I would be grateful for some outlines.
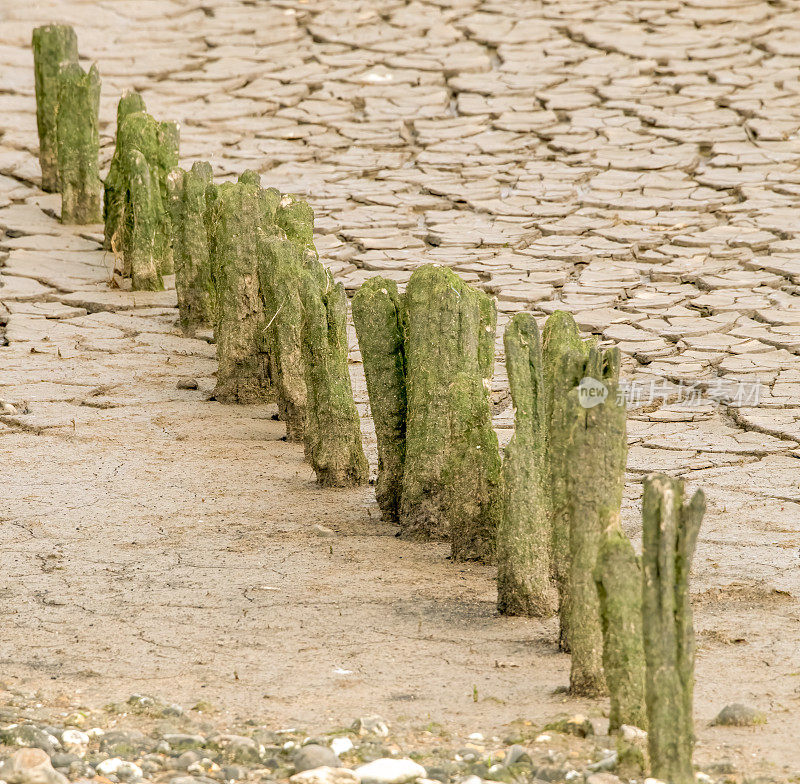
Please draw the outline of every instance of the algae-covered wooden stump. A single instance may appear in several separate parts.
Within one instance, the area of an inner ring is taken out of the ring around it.
[[[647,729],[645,703],[645,667],[642,630],[642,581],[641,566],[630,541],[618,524],[613,524],[603,533],[594,575],[598,593],[603,640],[603,665],[610,698],[609,732],[615,732],[624,724]]]
[[[72,27],[63,25],[47,25],[33,29],[32,46],[34,58],[34,71],[39,143],[39,157],[42,176],[42,189],[47,192],[58,192],[61,184],[58,169],[57,130],[59,71],[62,63],[78,63],[77,35]]]
[[[531,313],[519,313],[514,316],[505,331],[504,340],[507,369],[511,394],[515,409],[515,432],[506,448],[503,462],[504,510],[497,532],[498,610],[501,614],[546,617],[553,613],[554,599],[551,578],[551,526],[549,510],[550,492],[546,461],[546,402],[541,344],[537,322]]]
[[[646,666],[646,695],[648,722],[648,744],[652,776],[674,784],[691,784],[695,781],[692,763],[694,745],[693,700],[695,643],[689,592],[689,578],[694,551],[705,507],[705,495],[698,489],[689,503],[684,505],[684,485],[680,480],[657,474],[649,476],[645,481],[642,505],[643,529],[643,567],[642,600],[644,643]]]
[[[343,285],[334,283],[331,274],[316,260],[304,273],[302,281],[302,294],[304,310],[302,346],[306,377],[307,403],[305,453],[321,485],[329,487],[350,487],[366,483],[369,469],[362,447],[359,416],[354,402],[348,366],[347,317],[347,300]]]
[[[378,470],[376,490],[376,499],[384,519],[393,522],[399,521],[406,447],[406,386],[404,334],[405,330],[405,307],[395,282],[377,276],[367,280],[353,297],[352,312],[362,358],[378,447]]]
[[[139,103],[134,99],[127,99],[126,106],[117,108],[122,120],[117,129],[117,144],[105,184],[104,213],[106,246],[117,254],[129,258],[136,258],[142,255],[138,250],[123,247],[124,240],[132,235],[122,229],[126,221],[124,210],[131,200],[130,185],[133,174],[131,163],[138,159],[131,154],[136,151],[143,156],[157,185],[158,199],[153,198],[151,206],[153,220],[147,224],[153,235],[146,241],[158,266],[160,276],[173,271],[172,246],[172,231],[168,205],[167,175],[178,165],[179,130],[176,123],[158,122],[144,111],[128,111]],[[136,272],[126,260],[123,269],[123,276],[133,278],[133,289],[137,288],[137,280],[151,281],[150,271]]]
[[[567,616],[569,612],[569,554],[570,522],[566,474],[567,468],[567,451],[570,429],[570,421],[568,415],[568,394],[580,379],[572,376],[576,371],[574,364],[567,361],[567,357],[573,353],[583,356],[589,348],[581,339],[578,327],[572,315],[563,311],[555,311],[546,321],[542,337],[542,345],[545,393],[545,419],[547,423],[546,446],[547,473],[550,498],[549,512],[551,521],[551,567],[557,590],[560,627],[559,636],[560,649],[569,651]]]
[[[258,262],[262,239],[271,233],[278,199],[276,191],[267,191],[246,182],[222,184],[207,190],[207,207],[205,217],[216,300],[215,327],[218,366],[215,398],[224,403],[254,403],[272,400],[274,396],[270,384],[269,359],[264,350],[264,311],[259,288]]]
[[[124,200],[124,179],[122,175],[121,158],[125,153],[124,149],[125,143],[120,148],[121,129],[125,119],[128,115],[140,112],[145,112],[146,107],[143,98],[137,93],[126,90],[118,101],[116,116],[115,149],[109,172],[104,184],[103,205],[104,233],[104,249],[114,251],[114,245],[119,243],[121,238],[118,234],[121,224],[122,212]]]
[[[599,602],[594,576],[602,534],[610,525],[619,525],[627,453],[626,420],[627,408],[618,395],[619,351],[590,348],[586,357],[575,352],[565,361],[577,367],[580,381],[567,395],[567,416],[569,423],[566,482],[570,523],[569,602],[567,623],[571,657],[570,690],[573,695],[596,696],[606,692],[602,658],[603,644]]]
[[[282,195],[276,214],[276,223],[285,232],[287,239],[302,245],[313,246],[314,220],[313,210],[307,202],[291,194]]]
[[[289,240],[274,236],[263,237],[259,259],[259,275],[266,325],[266,337],[271,379],[276,391],[280,417],[286,424],[288,441],[304,441],[307,401],[305,370],[302,347],[303,305],[301,288],[305,271],[316,257],[307,258],[308,250]]]
[[[163,290],[161,252],[156,240],[164,209],[161,197],[157,173],[142,153],[134,149],[129,152],[126,163],[128,181],[124,196],[121,236],[123,276],[131,279],[133,290]]]
[[[206,191],[212,184],[212,169],[208,162],[196,162],[189,171],[177,168],[170,173],[167,182],[172,233],[173,256],[180,322],[183,329],[191,334],[199,327],[211,325],[214,319],[214,288],[211,272],[207,230],[205,225]]]
[[[492,427],[488,388],[493,368],[496,315],[494,303],[486,294],[471,287],[449,269],[427,264],[414,272],[406,289],[407,333],[405,348],[407,404],[406,448],[400,522],[403,534],[416,538],[450,539],[455,560],[492,560],[496,533],[502,509],[500,460],[496,435]]]
[[[57,148],[60,189],[62,196],[61,221],[68,224],[88,224],[102,222],[102,184],[99,174],[99,141],[98,118],[101,82],[97,68],[94,64],[87,74],[76,62],[67,62],[61,66],[58,76]]]

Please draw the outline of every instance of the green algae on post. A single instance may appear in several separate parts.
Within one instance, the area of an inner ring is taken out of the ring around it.
[[[406,393],[404,337],[405,327],[405,312],[403,298],[398,292],[396,282],[376,276],[367,280],[354,295],[352,303],[353,319],[361,352],[372,414],[376,432],[378,451],[378,471],[376,489],[376,499],[384,519],[393,522],[399,522],[406,443]]]
[[[495,538],[502,507],[500,455],[496,435],[492,427],[488,388],[493,369],[496,311],[492,298],[470,286],[447,268],[427,264],[412,274],[405,295],[407,317],[406,356],[407,422],[403,489],[400,522],[404,534],[415,539],[449,539],[455,560],[491,560],[494,555]]]
[[[264,350],[264,313],[259,286],[258,261],[262,235],[271,233],[277,197],[253,184],[239,182],[222,184],[206,190],[207,204],[205,219],[216,299],[215,332],[218,365],[215,398],[224,403],[252,403],[270,401],[274,397],[270,382],[269,356]]]
[[[264,311],[266,350],[269,356],[270,376],[276,392],[280,419],[286,423],[288,441],[303,441],[305,432],[307,401],[305,370],[302,347],[303,307],[301,288],[305,269],[316,259],[312,256],[307,257],[309,250],[278,236],[262,237],[258,271]]]
[[[610,697],[609,732],[614,732],[625,724],[647,729],[645,703],[645,667],[642,628],[642,581],[641,566],[630,541],[618,524],[613,524],[603,533],[594,575],[600,606],[600,613],[603,636],[603,665]]]
[[[316,259],[304,272],[301,287],[304,310],[302,345],[306,376],[307,406],[305,441],[306,457],[314,470],[320,485],[328,487],[353,487],[367,482],[369,467],[362,448],[359,416],[354,402],[348,366],[347,315],[347,298],[342,284],[335,284],[330,272]]]
[[[568,629],[571,657],[570,692],[578,696],[599,696],[606,692],[602,655],[603,645],[599,600],[594,578],[602,534],[610,526],[619,525],[627,452],[626,420],[628,408],[618,394],[620,356],[617,348],[605,350],[590,348],[585,358],[576,352],[565,360],[576,367],[581,381],[567,395],[568,442],[566,472],[570,526],[569,602]]]
[[[188,333],[192,333],[199,327],[212,325],[214,318],[214,291],[211,273],[208,239],[205,222],[206,192],[212,185],[212,169],[208,162],[195,162],[189,172],[176,167],[170,174],[167,180],[175,273],[175,282],[181,327]]]
[[[58,192],[61,184],[58,168],[57,129],[59,78],[59,70],[62,64],[78,62],[78,47],[76,34],[72,26],[60,25],[47,25],[33,29],[32,42],[37,113],[37,125],[39,141],[39,157],[42,176],[42,189],[47,192]]]
[[[552,571],[558,593],[558,602],[560,626],[559,639],[560,649],[569,651],[568,630],[569,596],[569,547],[570,529],[566,472],[567,450],[569,434],[569,420],[567,416],[567,395],[580,379],[572,376],[576,369],[565,360],[570,353],[575,352],[582,356],[588,348],[581,339],[578,327],[572,315],[563,311],[555,311],[546,321],[542,337],[543,369],[545,389],[545,416],[547,424],[547,471],[550,496],[551,535],[552,539],[551,551]]]
[[[62,223],[73,224],[98,223],[102,221],[102,184],[99,174],[99,139],[98,118],[101,82],[97,68],[94,64],[87,74],[76,62],[67,62],[61,66],[58,77],[58,111],[57,134],[58,168],[62,198],[61,217]]]
[[[504,336],[505,356],[511,394],[515,410],[515,431],[506,448],[502,467],[504,494],[503,514],[497,532],[498,610],[501,614],[535,617],[549,617],[554,609],[554,593],[551,581],[551,527],[549,511],[549,483],[546,466],[546,405],[541,344],[538,326],[532,313],[517,313],[506,327]]]
[[[684,482],[661,474],[654,474],[645,479],[642,507],[643,529],[643,567],[642,600],[644,646],[646,665],[646,698],[648,721],[648,744],[652,776],[676,784],[694,784],[695,779],[692,762],[694,743],[693,701],[695,642],[689,593],[689,577],[696,543],[705,509],[705,496],[699,489],[688,503],[684,505]]]
[[[159,200],[153,202],[152,209],[157,218],[149,224],[153,232],[152,243],[154,257],[157,261],[160,274],[169,274],[173,271],[171,221],[169,216],[167,178],[169,174],[178,164],[179,130],[177,124],[169,122],[158,122],[144,111],[133,111],[127,114],[121,110],[121,122],[117,129],[117,143],[105,185],[104,211],[105,231],[105,241],[108,248],[124,257],[126,252],[122,245],[125,235],[122,229],[124,219],[123,211],[130,198],[127,193],[132,174],[128,167],[132,159],[131,152],[136,150],[143,155],[158,186]],[[129,108],[134,108],[137,102],[131,99]]]

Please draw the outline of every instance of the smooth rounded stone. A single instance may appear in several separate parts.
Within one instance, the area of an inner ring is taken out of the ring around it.
[[[0,731],[0,741],[3,745],[29,747],[40,749],[50,756],[60,744],[57,738],[44,730],[31,724],[14,724]]]
[[[51,757],[51,764],[56,768],[68,768],[75,762],[81,762],[81,758],[72,753],[56,752]]]
[[[175,777],[169,780],[169,784],[219,784],[215,780],[207,777],[181,776],[179,777]]]
[[[243,736],[228,734],[222,734],[209,737],[207,741],[208,747],[221,751],[228,761],[243,764],[260,762],[261,749],[254,739]]]
[[[351,739],[345,736],[332,738],[330,742],[330,747],[337,756],[351,751],[355,747]]]
[[[205,753],[196,749],[189,749],[178,756],[177,758],[169,760],[167,764],[169,768],[177,770],[187,770],[189,766],[200,761],[204,758]]]
[[[24,748],[17,751],[0,765],[0,779],[8,784],[67,784],[68,780],[65,776],[54,769],[51,763],[49,755],[44,750],[37,748]]]
[[[361,779],[356,772],[342,767],[333,768],[326,766],[305,771],[292,775],[289,780],[293,784],[360,784]]]
[[[388,737],[389,733],[389,727],[387,722],[381,717],[377,715],[372,715],[358,718],[352,725],[352,729],[361,736],[372,734],[381,737]]]
[[[598,773],[593,773],[586,777],[586,784],[621,784],[621,780],[614,774],[607,772],[596,772]]]
[[[532,765],[532,760],[528,751],[522,746],[516,744],[507,749],[503,764],[507,767],[516,764],[521,764]]]
[[[182,377],[177,381],[176,388],[183,390],[197,390],[199,385],[197,379],[192,377]]]
[[[749,706],[739,703],[734,703],[725,706],[715,718],[712,723],[715,726],[751,726],[764,724],[768,721],[765,714]]]
[[[136,730],[113,730],[105,734],[101,740],[100,749],[112,757],[130,757],[152,751],[157,744],[155,740]]]
[[[293,762],[297,773],[322,767],[340,767],[341,763],[336,753],[328,747],[312,743],[304,746],[295,753],[293,757]]]
[[[220,774],[222,779],[227,782],[241,780],[247,778],[250,769],[240,765],[226,765],[221,768]]]
[[[101,775],[107,777],[113,775],[123,782],[135,782],[140,781],[143,777],[142,769],[134,763],[116,757],[105,760],[96,766],[96,771]]]
[[[631,742],[638,740],[647,740],[647,732],[638,727],[632,725],[624,724],[620,728],[620,732],[624,741]]]
[[[67,729],[61,735],[61,745],[66,751],[81,757],[85,755],[90,741],[89,735],[77,729]]]
[[[360,778],[362,784],[404,784],[419,778],[423,778],[427,776],[425,768],[410,759],[403,759],[381,758],[356,768],[355,772]]]
[[[450,784],[452,770],[448,767],[440,765],[427,768],[427,774],[428,780],[441,782],[443,784]]]
[[[204,736],[197,734],[173,733],[167,733],[162,736],[163,740],[167,742],[173,751],[185,751],[191,749],[201,748],[205,746],[206,741]],[[191,379],[187,377],[178,381],[178,389],[197,389],[197,383],[195,379]],[[187,382],[194,381],[195,386],[182,386],[182,382]]]

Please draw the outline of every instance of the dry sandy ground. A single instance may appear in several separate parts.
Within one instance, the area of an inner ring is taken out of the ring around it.
[[[393,528],[379,522],[371,488],[339,492],[317,488],[299,447],[285,443],[272,407],[227,407],[207,399],[213,383],[213,346],[177,336],[174,310],[163,306],[56,319],[11,314],[9,347],[2,349],[2,399],[28,402],[30,414],[4,418],[2,541],[3,676],[48,698],[78,692],[94,705],[144,690],[183,704],[205,697],[236,716],[257,716],[278,725],[332,726],[373,711],[406,725],[437,721],[456,732],[497,732],[518,717],[540,722],[566,711],[600,715],[605,704],[570,700],[557,691],[567,683],[569,658],[556,652],[554,623],[497,617],[492,568],[450,563],[444,545],[400,542]],[[698,761],[734,759],[740,767],[769,760],[778,772],[793,767],[800,678],[798,673],[797,502],[786,497],[795,458],[779,456],[692,472],[693,483],[705,486],[710,502],[696,563]],[[708,728],[708,722],[724,704],[735,701],[750,703],[769,712],[769,725],[751,730]],[[631,474],[626,505],[627,528],[635,535],[640,475]],[[177,381],[187,376],[199,379],[199,390],[177,390]],[[11,310],[64,306],[11,302]],[[359,365],[354,365],[358,399],[364,404]],[[333,537],[318,534],[315,524],[334,530]]]
[[[442,723],[453,731],[493,733],[519,717],[540,723],[563,712],[600,715],[606,705],[565,698],[569,659],[556,652],[554,624],[496,617],[492,568],[449,563],[445,546],[403,543],[378,518],[371,490],[321,491],[269,408],[228,407],[209,400],[215,366],[211,345],[179,336],[172,292],[150,297],[108,291],[109,259],[98,249],[97,232],[62,227],[53,217],[59,202],[39,193],[30,33],[32,26],[63,18],[77,26],[82,54],[98,61],[102,76],[101,157],[106,166],[113,148],[115,105],[122,88],[140,89],[154,115],[182,122],[182,165],[206,157],[220,178],[256,166],[268,184],[307,195],[316,211],[319,251],[350,291],[376,271],[404,281],[421,261],[439,261],[498,295],[502,324],[514,310],[529,309],[542,318],[557,306],[577,313],[581,325],[622,348],[626,378],[672,384],[760,378],[764,385],[759,405],[719,407],[705,396],[695,411],[656,405],[631,414],[625,526],[638,544],[641,477],[654,469],[681,475],[709,496],[692,582],[698,639],[696,707],[699,764],[723,760],[785,780],[800,770],[797,729],[800,707],[800,309],[798,153],[797,14],[793,4],[752,0],[505,2],[462,1],[355,3],[351,0],[218,0],[0,2],[0,300],[10,312],[6,348],[0,348],[0,397],[20,410],[0,416],[0,673],[46,699],[78,693],[97,705],[143,690],[183,704],[207,698],[230,714],[280,724],[328,727],[374,711],[399,724]],[[708,724],[731,701],[748,703],[768,714],[768,725],[736,730]],[[352,367],[366,434],[371,430],[355,344]],[[504,397],[502,357],[499,352],[495,399]],[[497,427],[507,438],[510,412],[497,410]],[[199,379],[198,391],[176,388],[187,375]]]

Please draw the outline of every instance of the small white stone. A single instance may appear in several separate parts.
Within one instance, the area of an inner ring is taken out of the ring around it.
[[[426,776],[426,769],[412,760],[407,758],[399,759],[381,758],[361,766],[354,771],[360,778],[363,784],[404,784]]]
[[[484,740],[484,736],[480,733],[476,732],[471,734],[468,737],[469,740],[478,741],[482,741]]]
[[[61,743],[65,751],[76,754],[82,758],[86,753],[90,738],[88,734],[76,729],[67,729],[61,735]]]
[[[360,779],[356,772],[345,768],[334,768],[326,766],[300,772],[290,777],[289,781],[293,784],[360,784]]]
[[[635,726],[631,725],[623,724],[620,728],[624,740],[628,741],[639,740],[643,740],[647,739],[647,732]]]
[[[550,736],[546,734],[541,734],[535,738],[535,742],[540,743],[548,742],[551,740],[551,736]]]
[[[87,730],[86,734],[91,738],[97,738],[102,736],[106,733],[103,729],[95,727],[97,728],[92,728]]]
[[[98,764],[96,768],[97,772],[104,776],[114,775],[125,781],[132,782],[140,781],[143,777],[143,773],[140,767],[134,763],[117,758],[110,758]]]
[[[337,756],[346,753],[354,748],[354,745],[349,737],[343,736],[333,738],[330,742],[330,748]]]

